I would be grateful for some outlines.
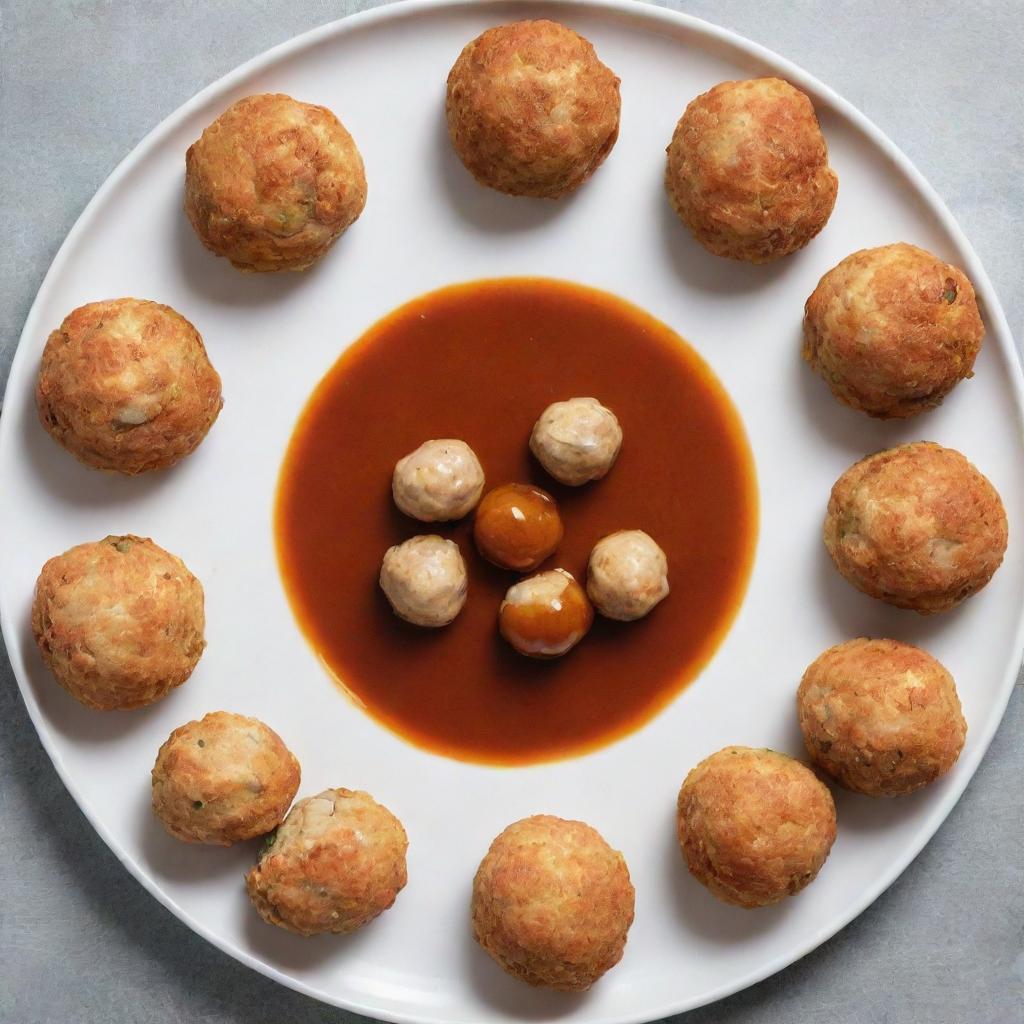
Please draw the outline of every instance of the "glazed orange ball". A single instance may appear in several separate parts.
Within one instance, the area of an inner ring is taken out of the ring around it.
[[[559,568],[536,574],[515,584],[509,588],[499,610],[499,630],[504,639],[521,654],[537,658],[554,658],[565,654],[585,636],[593,622],[593,610],[584,590],[569,572]]]
[[[477,508],[474,525],[474,540],[482,556],[499,567],[524,572],[532,571],[555,552],[563,537],[563,526],[555,499],[545,491],[532,485],[513,483],[495,488],[486,494]]]

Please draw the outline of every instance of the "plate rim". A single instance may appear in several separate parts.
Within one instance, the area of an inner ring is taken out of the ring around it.
[[[683,28],[769,65],[797,86],[813,94],[854,127],[887,159],[924,201],[957,248],[985,312],[989,328],[989,344],[997,344],[1010,372],[1006,381],[1014,400],[1018,432],[1024,433],[1024,374],[1008,323],[993,286],[975,250],[938,193],[900,148],[859,109],[822,81],[782,55],[734,31],[686,13],[656,6],[644,0],[387,0],[382,5],[348,15],[300,33],[252,57],[198,91],[150,130],[113,169],[80,213],[54,257],[31,304],[12,359],[0,411],[26,358],[48,291],[70,257],[79,236],[89,228],[97,208],[178,126],[216,95],[226,93],[250,75],[330,39],[385,22],[451,9],[500,10],[559,8],[570,18],[573,10],[623,17],[643,23]],[[691,998],[634,1013],[587,1017],[596,1024],[644,1024],[716,1002],[745,989],[786,968],[832,938],[885,892],[906,870],[950,814],[974,776],[1003,718],[1024,658],[1024,606],[1022,602],[1008,665],[986,722],[972,730],[979,737],[956,786],[951,786],[922,823],[912,843],[846,912],[830,919],[804,942],[731,981]],[[18,633],[9,608],[0,603],[0,629],[15,679],[33,726],[60,779],[90,825],[135,880],[192,931],[239,962],[286,987],[324,1003],[394,1024],[446,1024],[446,1018],[431,1012],[407,1012],[384,1009],[355,999],[344,999],[290,975],[215,934],[176,903],[139,861],[134,860],[109,832],[66,769],[43,712],[34,697],[17,641]],[[0,467],[16,434],[9,418],[0,416]],[[7,516],[9,507],[0,490],[0,516]]]

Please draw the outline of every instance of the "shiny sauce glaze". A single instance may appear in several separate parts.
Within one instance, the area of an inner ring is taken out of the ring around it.
[[[751,456],[738,414],[719,382],[697,353],[664,324],[608,293],[548,279],[512,278],[457,285],[417,298],[380,321],[345,352],[316,388],[298,422],[281,470],[275,514],[276,543],[285,587],[301,629],[337,682],[373,717],[420,747],[458,759],[495,764],[521,764],[562,758],[595,749],[641,726],[675,697],[712,657],[739,608],[752,564],[757,522],[756,484]],[[497,613],[503,594],[521,576],[486,563],[472,544],[472,515],[458,524],[425,524],[406,517],[393,505],[390,488],[394,462],[429,438],[462,438],[477,452],[491,487],[512,481],[533,482],[557,497],[566,530],[559,548],[540,568],[564,567],[584,584],[588,554],[597,540],[618,529],[639,528],[649,533],[667,553],[671,593],[646,619],[620,624],[597,616],[589,635],[564,658],[541,662],[516,654],[497,633]],[[377,584],[380,561],[387,547],[420,533],[437,533],[458,541],[468,567],[470,596],[460,616],[446,629],[422,629],[395,617]],[[575,396],[594,396],[617,414],[625,435],[621,454],[607,478],[578,488],[562,486],[546,475],[527,450],[532,425],[548,403]]]

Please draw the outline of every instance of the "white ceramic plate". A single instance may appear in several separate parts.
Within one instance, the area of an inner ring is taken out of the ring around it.
[[[102,187],[62,247],[30,313],[11,374],[0,432],[0,598],[3,632],[28,709],[55,766],[90,821],[130,871],[165,905],[211,942],[276,980],[331,1003],[389,1019],[445,1022],[549,1018],[597,1022],[646,1021],[714,1000],[777,971],[831,936],[888,886],[940,825],[976,768],[1003,713],[1020,658],[1023,569],[1018,529],[1024,509],[1020,374],[1004,318],[981,265],[941,202],[900,153],[850,105],[790,63],[725,31],[652,7],[618,2],[535,4],[423,1],[373,11],[314,31],[261,56],[199,94],[146,138]],[[347,343],[390,309],[427,289],[470,278],[525,273],[563,277],[611,290],[644,307],[692,341],[722,379],[742,413],[756,459],[762,507],[757,559],[744,607],[712,664],[668,709],[639,732],[589,757],[524,769],[493,769],[445,760],[408,745],[342,700],[295,626],[276,569],[270,526],[276,475],[296,417],[314,385]],[[698,759],[731,742],[801,752],[792,701],[801,671],[826,645],[866,633],[922,643],[956,676],[970,728],[964,755],[950,777],[914,797],[889,803],[838,795],[839,838],[817,882],[777,908],[748,913],[719,904],[683,870],[673,833],[674,800],[682,776]],[[217,707],[255,714],[279,731],[303,763],[302,795],[335,785],[368,789],[402,818],[410,835],[409,884],[389,913],[354,937],[304,940],[265,925],[250,908],[240,882],[256,844],[226,850],[189,847],[166,836],[149,812],[149,768],[170,729]],[[149,297],[174,305],[198,325],[225,383],[224,413],[199,452],[171,472],[134,479],[113,478],[79,466],[36,423],[32,387],[45,336],[75,305],[119,294]],[[365,213],[320,267],[307,275],[243,276],[202,250],[180,209],[184,151],[206,124],[242,94],[276,89],[333,108],[354,134],[366,161],[370,197]],[[556,203],[510,199],[475,186],[450,150],[442,117],[445,74],[464,43],[494,22],[541,14],[560,18],[589,37],[622,80],[622,133],[609,161],[573,199]],[[696,246],[670,210],[662,189],[664,148],[686,102],[721,79],[780,74],[808,92],[815,102],[841,184],[835,214],[819,238],[797,255],[760,269],[715,259]],[[965,266],[978,291],[989,332],[974,379],[960,386],[941,409],[905,424],[873,422],[838,405],[798,358],[801,306],[822,273],[854,249],[904,238]],[[854,592],[833,570],[820,543],[820,520],[832,480],[864,453],[921,436],[964,450],[1001,490],[1012,526],[1006,563],[986,590],[953,613],[928,619],[886,608]],[[44,559],[79,542],[122,531],[148,535],[184,558],[206,587],[209,647],[191,681],[154,707],[127,714],[83,710],[50,680],[33,646],[28,619],[33,582]],[[588,996],[537,993],[505,976],[473,945],[466,916],[470,879],[491,838],[508,822],[541,811],[588,820],[625,853],[637,888],[637,914],[624,959]]]

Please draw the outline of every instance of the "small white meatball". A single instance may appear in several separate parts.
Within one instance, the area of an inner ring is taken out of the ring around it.
[[[380,585],[395,613],[404,620],[419,626],[440,627],[449,624],[463,608],[467,593],[467,572],[458,544],[436,535],[419,535],[388,549],[383,560],[379,578]]]
[[[588,565],[587,593],[591,601],[600,613],[609,618],[622,621],[632,621],[643,617],[668,595],[670,589],[667,577],[667,557],[660,547],[646,532],[639,530],[621,530],[603,538],[594,546]]]
[[[530,441],[531,451],[549,474],[563,484],[578,486],[603,477],[609,472],[619,453],[623,436],[621,428],[615,414],[591,397],[577,397],[548,406],[534,425]]]
[[[479,460],[467,443],[457,439],[427,440],[396,463],[391,489],[397,507],[408,516],[426,522],[452,521],[464,517],[477,505],[483,490],[485,479]]]

